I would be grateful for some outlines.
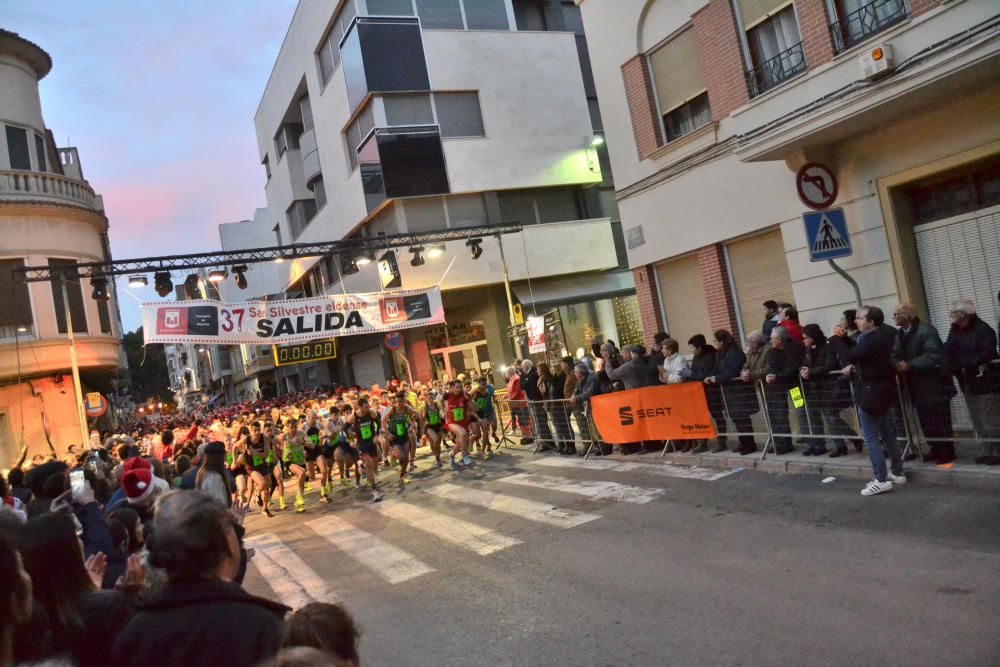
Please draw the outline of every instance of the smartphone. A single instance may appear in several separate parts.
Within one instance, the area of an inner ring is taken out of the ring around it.
[[[86,481],[85,479],[83,470],[72,470],[70,473],[70,481],[72,496],[75,499],[83,495]]]

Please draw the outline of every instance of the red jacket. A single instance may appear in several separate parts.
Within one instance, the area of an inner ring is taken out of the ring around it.
[[[519,377],[516,373],[508,382],[507,387],[507,399],[510,401],[515,401],[524,400],[526,396],[521,387]]]
[[[804,342],[804,337],[802,327],[798,322],[791,320],[785,320],[778,323],[776,326],[785,328],[789,332],[790,338],[801,343]]]

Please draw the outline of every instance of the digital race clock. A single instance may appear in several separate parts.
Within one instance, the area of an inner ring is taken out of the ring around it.
[[[275,365],[279,366],[331,359],[336,357],[335,339],[328,339],[303,343],[272,346]]]

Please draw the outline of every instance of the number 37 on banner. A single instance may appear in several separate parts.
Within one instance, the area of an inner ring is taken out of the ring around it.
[[[225,308],[221,308],[219,312],[220,316],[220,327],[225,333],[242,332],[244,319],[246,312],[246,308],[235,308],[231,309]]]

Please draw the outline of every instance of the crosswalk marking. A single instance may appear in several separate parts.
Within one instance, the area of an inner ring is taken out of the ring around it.
[[[599,515],[561,509],[548,504],[525,499],[447,483],[443,483],[425,490],[426,492],[439,497],[458,501],[517,516],[532,521],[564,528],[571,528],[598,519]]]
[[[416,506],[408,503],[388,499],[369,507],[394,519],[404,522],[409,526],[431,534],[443,540],[483,556],[520,543],[520,540],[500,534],[490,529]]]
[[[313,602],[324,602],[335,603],[343,601],[336,593],[329,588],[324,580],[295,553],[273,534],[265,533],[245,540],[244,547],[256,549],[255,556],[250,562],[260,573],[262,577],[285,605],[296,609]]]
[[[542,488],[576,494],[598,499],[637,504],[647,504],[664,493],[662,489],[647,488],[631,486],[608,481],[588,480],[576,480],[560,477],[528,473],[519,473],[497,480],[502,482],[524,486]]]
[[[592,470],[620,472],[634,472],[680,478],[708,481],[714,481],[733,474],[734,470],[718,471],[701,468],[690,468],[665,464],[660,464],[622,461],[605,459],[593,460],[585,460],[574,457],[543,457],[527,462],[534,465],[565,468],[576,468]]]
[[[336,516],[328,516],[311,521],[306,524],[319,535],[362,565],[371,570],[391,584],[397,584],[433,572],[434,568],[419,560],[407,552],[392,545]]]

